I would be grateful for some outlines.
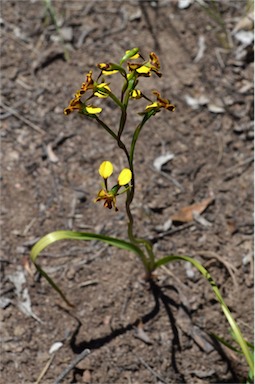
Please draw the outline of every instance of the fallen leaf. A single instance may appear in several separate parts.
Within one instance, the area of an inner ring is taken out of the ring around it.
[[[56,342],[52,344],[49,350],[49,354],[55,353],[56,351],[60,349],[63,345],[63,343],[61,342]]]
[[[192,205],[181,208],[179,212],[172,216],[171,218],[173,222],[181,222],[185,223],[193,221],[193,215],[195,214],[199,214],[203,213],[208,206],[214,201],[214,197],[210,197],[198,203],[192,204]]]
[[[208,106],[208,110],[213,113],[224,113],[225,111],[225,109],[221,106],[211,103],[209,103]]]
[[[236,33],[235,33],[234,37],[240,42],[246,46],[252,43],[254,39],[254,34],[252,33],[254,32],[241,30]]]
[[[157,171],[161,171],[163,165],[165,164],[174,158],[174,154],[170,152],[163,155],[158,156],[154,161],[153,164],[154,167]]]
[[[198,42],[198,51],[196,55],[196,56],[193,61],[196,63],[198,63],[203,57],[205,52],[206,46],[205,41],[205,37],[201,35],[200,37],[199,35]]]
[[[188,95],[184,95],[184,99],[188,106],[195,110],[199,108],[200,106],[204,106],[204,105],[208,104],[209,100],[205,95],[201,95],[197,97],[193,97]]]
[[[29,295],[28,288],[23,288],[23,286],[26,282],[26,279],[25,274],[23,270],[17,270],[17,271],[10,275],[8,275],[8,279],[12,282],[15,288],[15,292],[17,299],[17,305],[20,310],[26,315],[32,317],[39,322],[42,323],[42,320],[32,311],[31,304],[31,300]]]
[[[203,226],[208,227],[212,226],[213,225],[198,213],[197,212],[193,212],[193,216],[194,220]]]

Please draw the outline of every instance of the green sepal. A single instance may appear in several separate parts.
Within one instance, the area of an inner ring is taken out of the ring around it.
[[[139,48],[134,48],[132,49],[125,54],[120,61],[120,65],[121,64],[125,61],[137,54],[139,52]]]
[[[116,196],[118,192],[121,187],[119,184],[117,184],[113,187],[112,188],[109,192],[109,194],[114,195],[112,196]]]

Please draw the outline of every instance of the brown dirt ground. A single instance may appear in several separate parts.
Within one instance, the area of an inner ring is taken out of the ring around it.
[[[248,372],[244,359],[213,343],[210,334],[214,333],[230,341],[229,327],[209,286],[197,272],[183,263],[174,263],[157,271],[156,285],[150,287],[143,281],[143,268],[134,256],[99,243],[61,242],[45,250],[40,258],[41,264],[62,288],[76,307],[73,311],[65,305],[44,279],[28,273],[26,268],[30,247],[43,235],[58,229],[85,230],[126,238],[126,219],[124,213],[124,197],[119,199],[119,212],[110,211],[92,203],[100,185],[97,168],[103,159],[112,160],[117,170],[126,165],[122,154],[108,136],[92,122],[74,114],[64,117],[63,110],[89,70],[102,61],[118,60],[126,49],[138,46],[145,57],[152,51],[157,52],[161,61],[163,77],[159,79],[155,76],[142,82],[145,92],[156,88],[177,105],[175,113],[163,111],[155,116],[143,130],[135,158],[137,187],[133,208],[137,234],[152,239],[158,257],[173,253],[194,256],[208,268],[247,339],[253,340],[253,270],[252,263],[253,241],[253,127],[253,55],[251,46],[245,48],[232,36],[232,47],[226,51],[218,24],[196,3],[180,11],[176,1],[53,1],[71,59],[65,62],[63,46],[42,1],[9,1],[2,1],[2,100],[1,109],[2,169],[1,334],[1,384],[35,383],[50,358],[49,349],[56,342],[63,342],[40,383],[57,383],[59,375],[87,347],[92,353],[74,366],[61,382],[66,383],[241,383]],[[202,216],[210,225],[194,221],[188,225],[173,225],[167,233],[162,226],[181,208],[209,197],[213,192],[215,199]],[[218,5],[227,30],[231,32],[244,14],[246,1],[225,1]],[[193,97],[206,96],[211,104],[224,107],[221,113],[212,112],[207,103],[194,109],[185,102],[186,95]],[[164,152],[171,152],[176,156],[158,173],[153,167],[153,161]],[[106,119],[113,128],[117,123],[117,110],[105,100]],[[139,118],[135,112],[130,118],[123,140],[130,140],[132,130]],[[20,300],[30,298],[34,318],[26,315],[20,308]],[[25,282],[19,296],[12,280],[25,274]],[[195,60],[201,35],[205,40],[205,52],[200,60]],[[52,147],[58,161],[53,163],[48,149]],[[139,338],[139,332],[146,336],[144,341]],[[116,77],[112,77],[113,85],[118,85]]]

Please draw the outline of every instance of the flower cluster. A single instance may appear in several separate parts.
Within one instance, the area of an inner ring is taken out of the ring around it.
[[[152,92],[156,95],[157,99],[154,103],[138,89],[136,88],[139,81],[139,77],[150,77],[154,73],[159,77],[161,77],[159,60],[157,56],[154,52],[151,52],[149,56],[149,60],[145,61],[139,52],[139,48],[134,48],[127,51],[118,64],[116,63],[99,63],[97,66],[101,71],[98,79],[103,76],[113,75],[117,73],[124,77],[125,81],[123,86],[121,98],[119,99],[112,93],[108,83],[103,80],[99,83],[93,80],[91,70],[86,76],[86,81],[82,83],[81,88],[76,92],[74,97],[69,104],[64,110],[64,114],[67,115],[76,110],[90,117],[94,117],[102,111],[102,108],[88,103],[90,99],[94,97],[103,98],[109,97],[122,108],[124,95],[127,91],[129,97],[135,99],[145,98],[150,101],[150,103],[141,114],[145,114],[152,115],[158,113],[162,107],[173,112],[175,108],[168,99],[163,99],[157,91]],[[83,102],[81,99],[89,90],[91,93]],[[127,62],[127,71],[123,66],[123,62]],[[142,60],[141,63],[137,62],[138,59]]]
[[[162,97],[158,91],[153,91],[154,100],[148,97],[137,87],[141,77],[149,77],[155,74],[161,78],[159,59],[154,52],[150,52],[148,60],[145,60],[140,53],[138,48],[134,48],[125,52],[125,54],[118,63],[100,63],[96,66],[101,70],[97,80],[93,79],[92,71],[88,72],[85,80],[68,105],[64,110],[64,115],[68,115],[75,110],[88,117],[96,119],[99,125],[107,131],[116,141],[118,145],[125,153],[130,168],[124,168],[119,175],[117,184],[108,190],[107,182],[113,171],[113,166],[111,162],[105,161],[100,165],[99,172],[104,181],[103,187],[98,193],[95,202],[103,200],[106,208],[118,210],[116,203],[117,196],[128,191],[132,187],[132,192],[127,194],[127,202],[126,206],[130,213],[129,206],[133,200],[135,185],[135,176],[130,169],[133,170],[134,152],[137,140],[142,128],[149,118],[164,109],[170,111],[174,111],[175,107],[169,100]],[[143,116],[140,122],[134,131],[129,152],[122,139],[122,135],[126,122],[128,105],[130,99],[138,100],[142,98],[146,99],[149,103],[139,114]],[[103,111],[101,107],[91,104],[91,99],[96,97],[102,99],[109,98],[120,108],[120,122],[117,131],[113,129],[97,115]],[[123,78],[123,83],[120,96],[116,95],[111,89],[109,83],[104,81],[104,76],[119,74]],[[132,179],[132,186],[129,184]]]
[[[132,173],[130,169],[124,168],[120,173],[118,177],[118,183],[113,187],[109,191],[107,186],[108,182],[108,178],[112,175],[113,171],[113,164],[109,161],[105,161],[100,164],[99,170],[99,175],[104,179],[103,188],[98,193],[97,198],[93,201],[96,202],[104,200],[104,207],[111,209],[114,207],[115,211],[119,211],[116,205],[116,197],[121,194],[125,192],[132,187],[129,184],[132,178]],[[124,186],[124,190],[120,192],[118,191]]]

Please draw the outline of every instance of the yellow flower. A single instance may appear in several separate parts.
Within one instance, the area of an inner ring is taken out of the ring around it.
[[[161,77],[162,75],[159,71],[160,67],[160,63],[158,58],[156,54],[153,52],[151,52],[150,55],[150,60],[146,62],[139,64],[141,63],[128,63],[128,67],[130,71],[136,71],[136,72],[138,75],[147,77],[151,76],[151,72],[153,72],[157,74],[157,76]]]
[[[105,200],[104,205],[105,208],[112,209],[112,206],[114,206],[116,213],[118,210],[118,209],[116,205],[116,195],[110,194],[112,193],[105,191],[107,190],[101,189],[103,190],[100,190],[97,197],[94,201],[95,202],[102,201],[100,200]]]
[[[111,64],[109,63],[101,63],[97,65],[100,70],[101,68],[102,74],[103,74],[107,76],[110,75],[120,72],[116,69],[113,69]]]
[[[109,190],[108,189],[107,184],[108,178],[112,175],[113,171],[113,164],[109,161],[105,161],[100,164],[99,171],[100,176],[104,179],[104,188],[99,191],[97,196],[94,202],[98,202],[99,201],[104,200],[104,207],[111,209],[113,206],[115,209],[115,211],[119,211],[116,205],[116,197],[121,194],[126,192],[131,186],[128,185],[132,178],[132,173],[130,169],[124,168],[120,173],[118,177],[118,183]],[[123,186],[125,189],[119,193],[119,191]]]
[[[80,94],[84,94],[87,90],[93,90],[94,86],[94,82],[92,78],[92,71],[88,71],[90,72],[85,76],[87,76],[86,81],[87,82],[83,82],[80,90]]]
[[[64,109],[64,114],[67,115],[69,114],[75,110],[77,110],[82,111],[84,104],[79,100],[81,99],[77,97],[73,99],[70,102],[68,107]]]
[[[160,111],[161,108],[167,109],[168,110],[173,111],[175,110],[175,106],[173,104],[172,105],[168,99],[163,99],[158,91],[153,91],[152,93],[157,97],[157,101],[154,102],[146,106],[145,111],[141,113],[139,113],[143,115],[150,112],[154,112],[152,113],[155,114]]]

